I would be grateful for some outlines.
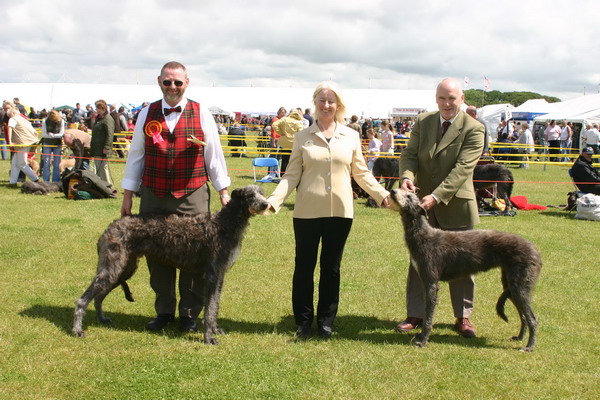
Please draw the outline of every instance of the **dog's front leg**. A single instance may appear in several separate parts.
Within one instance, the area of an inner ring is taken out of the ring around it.
[[[424,283],[425,305],[425,312],[423,322],[423,327],[421,332],[415,336],[413,344],[416,346],[421,347],[425,346],[429,338],[432,328],[433,317],[435,306],[437,302],[438,285],[436,281],[431,283]]]
[[[213,336],[217,330],[216,325],[218,310],[218,301],[219,297],[217,293],[219,286],[218,278],[211,277],[205,280],[205,306],[203,323],[204,321],[204,343],[213,345],[217,345],[218,341]]]

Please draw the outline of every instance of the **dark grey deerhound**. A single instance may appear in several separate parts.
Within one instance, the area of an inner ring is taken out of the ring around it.
[[[476,165],[473,174],[473,182],[476,192],[480,190],[492,188],[496,183],[497,194],[498,198],[503,199],[506,205],[505,212],[509,212],[512,207],[512,204],[510,198],[513,189],[514,181],[512,172],[505,165],[494,163]],[[481,209],[484,200],[479,195],[477,197],[478,205]]]
[[[512,340],[522,340],[527,326],[529,330],[529,341],[522,351],[531,351],[535,345],[537,321],[531,306],[531,296],[542,266],[541,256],[532,243],[516,234],[491,230],[445,231],[431,227],[427,221],[426,212],[420,204],[417,196],[411,192],[396,189],[392,193],[392,208],[400,211],[405,233],[405,240],[410,253],[411,264],[415,267],[424,287],[425,299],[425,312],[422,331],[416,335],[414,344],[422,348],[427,342],[431,331],[434,311],[437,300],[438,282],[450,280],[488,270],[500,266],[503,290],[496,304],[497,314],[508,323],[504,310],[505,301],[510,298],[518,311],[521,322],[519,334]]]
[[[62,192],[62,187],[61,183],[55,182],[45,182],[38,180],[37,182],[25,181],[21,187],[21,192],[26,194],[45,195],[58,192]]]
[[[76,302],[72,332],[79,337],[83,337],[82,322],[87,307],[93,298],[98,321],[107,324],[112,322],[103,314],[102,303],[105,297],[120,284],[128,300],[134,301],[126,281],[136,272],[138,259],[142,256],[152,256],[171,266],[203,274],[205,283],[204,292],[204,342],[208,344],[219,344],[212,334],[223,332],[217,327],[217,318],[222,287],[225,273],[233,265],[239,254],[242,240],[251,216],[264,213],[269,206],[260,187],[252,185],[232,191],[230,202],[216,214],[207,213],[194,215],[137,215],[124,217],[111,223],[100,237],[97,245],[98,253],[98,262],[97,273],[89,287]]]

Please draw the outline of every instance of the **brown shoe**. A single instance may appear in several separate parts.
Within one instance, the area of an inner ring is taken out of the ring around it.
[[[423,321],[422,318],[411,317],[407,317],[404,321],[400,322],[394,329],[398,332],[407,332],[417,328],[421,326]]]
[[[476,336],[476,331],[474,327],[471,323],[468,318],[457,318],[454,327],[458,332],[459,334],[460,335],[466,338],[472,338]]]

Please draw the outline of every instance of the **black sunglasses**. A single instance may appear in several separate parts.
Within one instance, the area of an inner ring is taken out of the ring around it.
[[[183,86],[184,82],[177,80],[173,81],[169,80],[163,80],[162,83],[164,86],[169,87],[170,87],[173,82],[177,88]]]

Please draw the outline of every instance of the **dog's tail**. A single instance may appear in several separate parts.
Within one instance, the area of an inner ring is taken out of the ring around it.
[[[125,297],[129,302],[135,302],[135,301],[127,283],[125,282],[121,283],[121,285],[125,295]]]
[[[504,312],[504,308],[507,298],[508,300],[511,296],[510,291],[511,290],[505,289],[500,296],[498,300],[496,306],[497,315],[505,321],[508,322],[508,319]]]

